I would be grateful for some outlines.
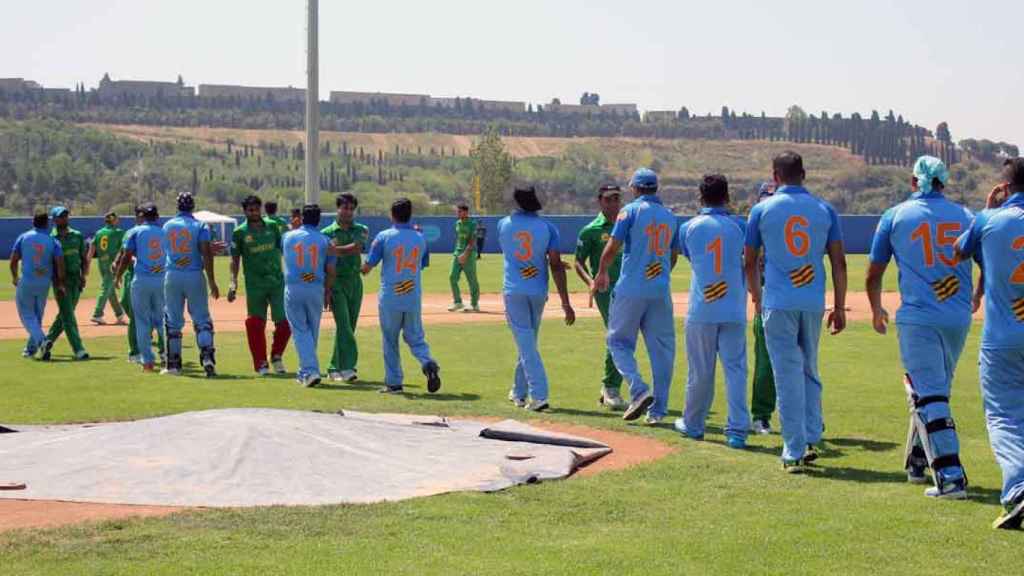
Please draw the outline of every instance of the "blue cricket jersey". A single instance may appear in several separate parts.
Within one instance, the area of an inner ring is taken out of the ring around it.
[[[985,316],[981,347],[991,349],[1019,348],[1024,346],[1024,193],[1015,193],[1000,208],[979,213],[968,230],[957,240],[956,247],[964,256],[979,256],[984,274]]]
[[[419,309],[421,305],[421,274],[427,249],[425,238],[409,224],[396,224],[391,228],[380,232],[375,238],[371,245],[366,262],[371,268],[381,263],[381,286],[379,296],[380,305],[392,310],[409,312]]]
[[[621,209],[611,236],[624,245],[624,254],[620,276],[614,288],[614,296],[619,297],[648,298],[660,298],[670,293],[671,254],[676,242],[677,229],[675,216],[663,205],[657,195],[642,195]]]
[[[764,248],[765,262],[765,277],[762,307],[768,309],[818,312],[825,309],[825,275],[823,260],[828,244],[842,240],[837,213],[828,203],[812,195],[803,186],[782,186],[773,195],[753,207],[748,218],[746,238],[746,245],[753,249]]]
[[[156,223],[145,222],[130,229],[124,238],[123,247],[126,251],[131,251],[135,256],[134,278],[163,278],[166,271],[168,244],[167,236],[163,229]]]
[[[872,242],[870,260],[874,264],[887,264],[894,256],[899,269],[899,285],[902,304],[896,315],[896,323],[937,326],[965,326],[971,323],[972,269],[970,261],[958,263],[954,256],[954,243],[970,226],[972,216],[969,210],[948,200],[939,191],[926,194],[916,193],[908,200],[886,211],[880,220]]]
[[[284,274],[286,286],[310,286],[323,287],[325,281],[327,266],[335,263],[336,257],[330,254],[328,237],[321,233],[316,226],[304,225],[298,229],[287,232],[283,238]]]
[[[678,250],[692,263],[692,273],[687,321],[699,323],[746,323],[746,291],[743,263],[744,232],[741,224],[724,208],[703,208],[699,215],[681,225],[678,235]]]
[[[54,273],[54,258],[63,256],[61,244],[45,229],[36,228],[18,236],[13,245],[12,252],[20,254],[21,260],[21,275],[19,281],[29,287],[42,289],[48,288]]]
[[[191,213],[182,212],[164,224],[163,229],[167,236],[168,245],[167,260],[167,267],[168,271],[189,272],[203,271],[203,259],[200,247],[201,242],[211,242],[211,233],[209,228],[206,224],[195,219]]]
[[[504,260],[503,293],[509,295],[539,296],[548,294],[548,264],[547,255],[550,250],[558,250],[560,242],[559,232],[555,226],[535,212],[519,211],[502,219],[498,225],[498,237]]]

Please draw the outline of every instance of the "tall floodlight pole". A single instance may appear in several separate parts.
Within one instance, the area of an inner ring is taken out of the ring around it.
[[[307,26],[308,30],[307,49],[307,83],[306,106],[306,138],[305,161],[305,200],[307,204],[319,204],[319,151],[319,106],[318,23],[318,0],[307,0]]]

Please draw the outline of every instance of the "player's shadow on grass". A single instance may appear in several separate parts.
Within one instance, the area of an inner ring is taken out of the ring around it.
[[[111,356],[90,356],[89,360],[77,360],[72,356],[53,356],[50,360],[44,361],[39,361],[39,363],[44,364],[48,363],[53,364],[76,363],[107,362],[114,360],[115,358]]]
[[[899,444],[893,442],[873,440],[861,438],[829,438],[825,437],[826,450],[833,446],[843,448],[847,447],[856,448],[870,452],[885,452],[899,448]],[[841,450],[830,449],[832,452],[842,454]]]

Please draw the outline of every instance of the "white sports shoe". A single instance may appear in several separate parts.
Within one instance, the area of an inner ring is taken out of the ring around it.
[[[318,386],[321,382],[321,374],[307,374],[303,379],[303,387],[310,388]]]
[[[660,424],[662,420],[662,417],[653,415],[649,413],[645,418],[645,424],[650,426],[654,426]]]
[[[270,372],[269,368],[265,366],[261,366],[257,371],[257,374],[262,377],[269,376]]]
[[[178,376],[182,375],[181,374],[180,369],[175,368],[163,368],[160,373],[163,375]]]
[[[136,364],[141,364],[142,362],[142,356],[140,355],[129,355],[128,360],[129,363]]]
[[[352,370],[345,370],[340,373],[340,381],[347,383],[353,383],[358,380],[358,376],[356,372]]]
[[[273,358],[271,362],[273,369],[276,374],[286,374],[287,371],[285,367],[281,358]]]
[[[328,374],[328,379],[335,382],[339,382],[343,381],[342,377],[340,372],[334,371],[330,371]]]
[[[772,433],[769,423],[763,420],[754,420],[751,427],[751,432],[760,435],[768,435]]]
[[[609,409],[615,411],[621,411],[625,410],[628,404],[622,397],[619,391],[614,389],[602,388],[602,394],[599,399],[599,403]]]
[[[461,303],[455,303],[448,307],[448,311],[452,312],[459,311],[463,309],[464,309],[464,305]]]

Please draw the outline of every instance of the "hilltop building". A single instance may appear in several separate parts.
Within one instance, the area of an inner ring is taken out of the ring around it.
[[[304,102],[306,98],[306,90],[302,88],[286,87],[257,87],[229,85],[202,84],[198,85],[198,95],[203,98],[235,98],[245,100],[267,100],[277,102]]]
[[[668,111],[648,111],[644,113],[643,120],[646,123],[656,123],[675,122],[678,117],[678,112],[670,110]]]
[[[330,93],[330,102],[336,104],[366,104],[383,102],[392,107],[413,107],[420,106],[452,109],[462,106],[471,106],[475,109],[479,110],[518,113],[524,113],[526,109],[526,102],[486,100],[471,98],[432,97],[426,94],[414,94],[342,91],[335,91]]]
[[[636,104],[608,104],[596,105],[588,104],[584,105],[576,104],[563,104],[554,100],[552,103],[544,106],[544,110],[551,113],[573,115],[596,115],[603,114],[634,115],[638,113],[638,108]]]
[[[113,81],[107,73],[100,82],[97,91],[99,98],[105,102],[114,102],[124,97],[141,98],[160,98],[191,97],[195,95],[194,87],[186,86],[179,75],[178,82],[138,81],[127,80]]]

